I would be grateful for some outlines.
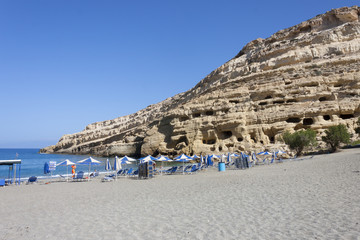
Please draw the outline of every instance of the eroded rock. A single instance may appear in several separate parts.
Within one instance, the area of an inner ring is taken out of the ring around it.
[[[280,147],[279,137],[286,130],[295,130],[311,128],[318,132],[319,139],[327,127],[341,123],[346,124],[353,133],[355,122],[360,115],[360,36],[359,7],[335,9],[290,28],[279,31],[267,39],[257,39],[249,43],[232,59],[211,73],[190,90],[158,103],[130,115],[88,125],[83,132],[63,136],[56,145],[43,148],[41,152],[58,153],[111,155],[129,155],[166,154],[173,155],[181,153],[193,154],[227,152]]]

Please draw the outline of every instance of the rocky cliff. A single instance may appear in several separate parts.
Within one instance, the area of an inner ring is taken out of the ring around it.
[[[266,39],[257,39],[249,43],[232,59],[211,73],[190,90],[148,107],[133,114],[106,121],[90,124],[81,132],[63,136],[56,145],[50,146],[40,150],[47,153],[59,153],[107,155],[128,155],[167,154],[174,155],[182,152],[190,154],[229,152],[279,147],[279,136],[286,130],[295,130],[311,128],[317,131],[319,138],[327,127],[344,122],[353,133],[355,121],[360,115],[360,24],[359,20],[360,8],[356,6],[335,9],[292,27],[278,32]]]

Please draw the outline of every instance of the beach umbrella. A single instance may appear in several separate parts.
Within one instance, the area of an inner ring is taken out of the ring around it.
[[[192,160],[192,158],[184,154],[183,154],[179,156],[174,158],[174,160],[178,162],[182,162],[183,164],[183,175],[184,173],[184,162],[190,162],[188,161]]]
[[[251,155],[252,157],[252,161],[253,159],[254,165],[257,161],[257,158],[255,153],[251,153],[253,154]]]
[[[156,161],[173,161],[171,159],[165,156],[160,155],[162,156],[158,157]]]
[[[125,156],[119,159],[121,166],[123,164],[133,164],[131,163],[136,162],[136,159],[132,158],[129,157],[125,155]],[[122,166],[120,168],[121,170]]]
[[[214,155],[211,155],[207,156],[211,159],[214,159],[212,158],[216,159],[220,159],[220,157],[216,155],[212,154]]]
[[[272,153],[267,152],[269,151],[263,151],[265,152],[261,152],[256,155],[259,155],[264,156],[263,162],[265,162],[265,161],[268,155],[269,156],[270,155],[271,157]]]
[[[113,169],[115,172],[115,179],[117,179],[117,173],[121,168],[122,170],[121,162],[117,156],[115,156],[114,164]]]
[[[200,165],[201,167],[204,162],[204,158],[201,154],[200,159]]]
[[[69,161],[71,160],[67,159],[66,160],[57,164],[57,166],[66,166],[67,173],[66,177],[67,176],[66,180],[68,181],[68,167],[69,165],[73,165],[76,163]]]
[[[156,161],[161,161],[161,170],[163,167],[163,162],[168,162],[173,161],[171,159],[165,156],[160,155],[162,156],[158,157]],[[160,172],[162,176],[162,171],[160,171]]]
[[[77,162],[76,164],[80,164],[87,165],[85,164],[89,165],[89,169],[88,173],[89,177],[88,175],[88,181],[90,178],[90,171],[91,165],[100,165],[101,162],[91,157],[84,159]]]
[[[214,161],[212,160],[215,159],[220,159],[220,157],[216,155],[212,154],[213,155],[208,155],[208,162],[212,163],[208,165],[211,165],[212,166]]]
[[[280,150],[275,153],[277,154],[285,154],[287,152],[285,152],[281,150]]]
[[[150,155],[147,156],[139,159],[140,161],[140,163],[144,163],[150,161],[154,161],[158,160],[154,157]]]
[[[228,153],[227,158],[227,162],[229,162],[230,164],[231,160],[231,155],[232,154]]]
[[[239,157],[239,155],[235,153],[233,153],[229,156],[232,157]]]
[[[191,156],[191,157],[193,160],[198,159],[200,159],[200,157],[195,154],[196,155]]]
[[[48,162],[45,162],[44,167],[44,174],[46,174],[50,173],[49,166]]]
[[[137,160],[133,158],[131,158],[129,157],[125,155],[125,156],[119,159],[121,162],[132,162]]]
[[[267,151],[263,151],[265,152],[261,152],[256,155],[265,155],[263,156],[269,155],[273,155]]]
[[[105,165],[105,170],[107,171],[111,171],[112,169],[109,159],[107,159]]]
[[[226,160],[227,156],[226,154],[222,154],[220,157],[221,162],[225,161],[224,160],[225,158]]]
[[[121,162],[120,162],[118,157],[116,156],[115,155],[114,165],[113,166],[113,170],[117,172],[118,171],[121,169],[122,169]]]

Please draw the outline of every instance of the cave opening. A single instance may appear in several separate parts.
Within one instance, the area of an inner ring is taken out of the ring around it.
[[[195,118],[200,117],[202,115],[199,113],[194,113],[191,115]]]
[[[230,131],[223,131],[222,134],[223,139],[226,139],[231,137],[232,136],[232,132]]]
[[[323,115],[323,119],[327,121],[331,119],[330,115]]]
[[[314,122],[315,121],[311,118],[304,118],[303,121],[303,125],[312,125]]]
[[[349,119],[354,118],[354,115],[352,114],[340,114],[340,118],[345,119]]]
[[[291,123],[298,123],[302,120],[299,118],[291,117],[293,118],[288,118],[286,121],[286,122]]]
[[[214,115],[214,112],[212,111],[207,111],[204,113],[208,116]]]

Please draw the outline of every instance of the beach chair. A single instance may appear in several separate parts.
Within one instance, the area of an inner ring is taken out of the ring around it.
[[[196,172],[200,169],[195,165],[193,165],[190,170],[184,171],[185,172],[189,174],[191,174]]]
[[[33,176],[29,177],[27,184],[30,184],[38,182],[37,181],[37,177],[36,176]]]
[[[91,179],[92,178],[99,176],[99,174],[96,170],[96,172],[92,172],[90,175]]]
[[[117,175],[120,176],[125,176],[129,169],[123,169],[121,173]]]
[[[190,171],[188,170],[191,169],[193,165],[187,165],[186,167],[185,165],[184,172]]]
[[[0,179],[0,186],[5,186],[5,179]]]
[[[137,169],[132,173],[131,172],[130,176],[137,176],[139,172],[139,170]]]
[[[106,176],[102,178],[102,182],[106,182],[113,181],[115,176],[115,175],[111,176]]]
[[[132,168],[128,169],[128,170],[125,174],[127,175],[125,176],[130,176],[132,174],[133,170],[133,168]]]
[[[178,167],[176,166],[173,167],[165,171],[164,172],[164,173],[171,174],[175,173],[176,172]]]
[[[73,181],[81,181],[85,180],[84,176],[84,172],[83,171],[79,171],[73,179]]]

